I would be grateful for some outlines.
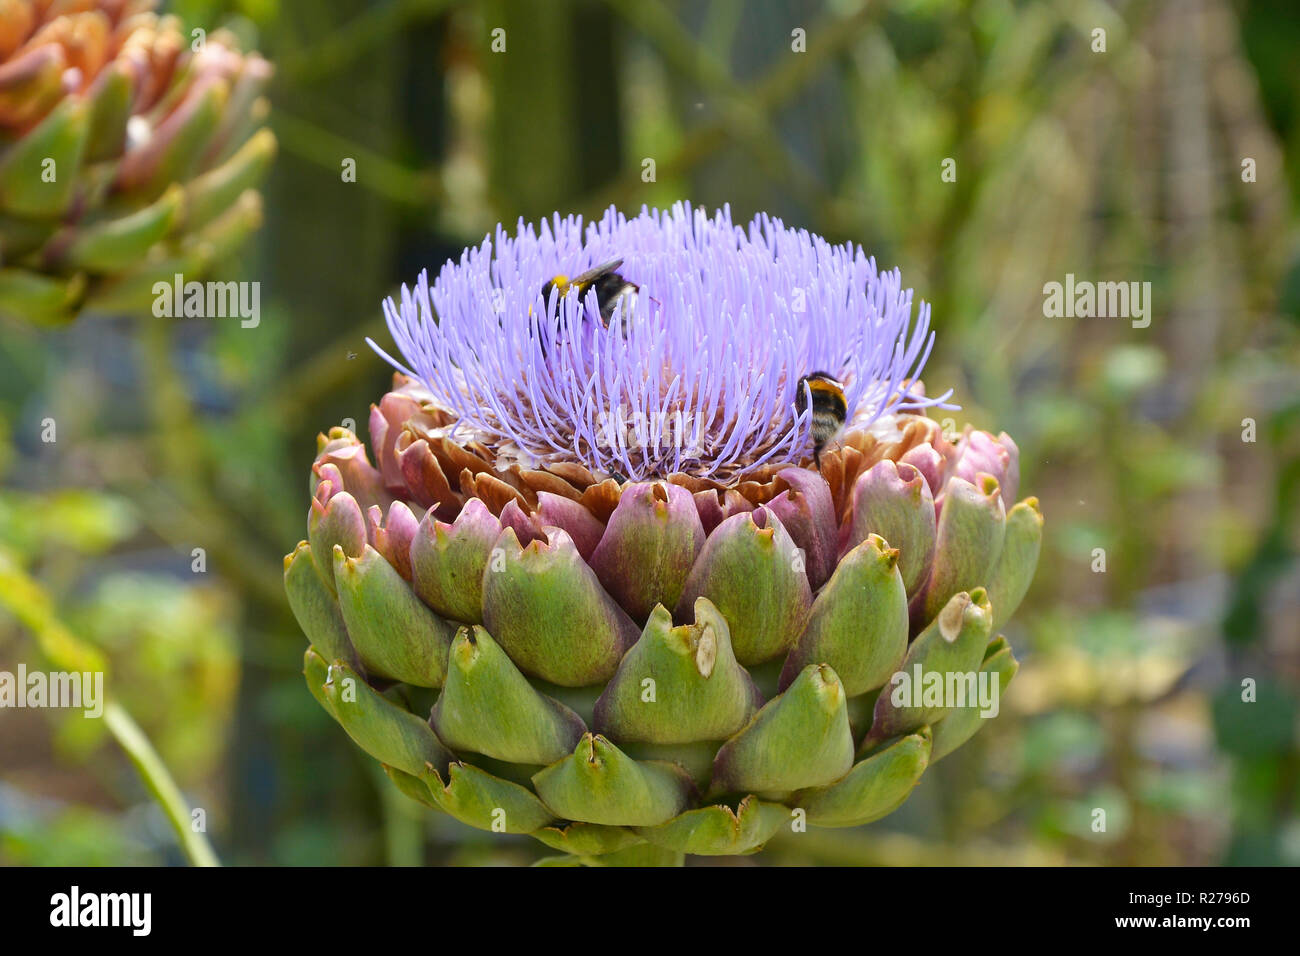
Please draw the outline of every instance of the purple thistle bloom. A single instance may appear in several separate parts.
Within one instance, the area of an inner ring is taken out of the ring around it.
[[[424,385],[457,419],[448,436],[509,447],[526,461],[576,461],[594,470],[639,479],[677,472],[729,479],[766,462],[797,460],[809,450],[809,412],[796,413],[796,385],[801,375],[824,371],[843,382],[851,423],[864,429],[886,412],[945,405],[951,391],[932,399],[913,391],[933,345],[926,302],[912,318],[912,289],[902,289],[899,270],[882,273],[857,245],[839,245],[761,214],[746,229],[732,224],[727,206],[712,216],[681,202],[668,211],[646,209],[630,220],[611,207],[597,224],[557,216],[535,228],[521,220],[513,237],[502,229],[442,268],[431,287],[423,271],[413,290],[402,286],[400,307],[390,297],[384,305],[387,323],[405,366],[368,339],[377,354]],[[618,273],[640,287],[637,296],[623,298],[607,330],[600,325],[596,294],[542,297],[541,290],[557,273],[572,276],[615,258],[623,260]]]

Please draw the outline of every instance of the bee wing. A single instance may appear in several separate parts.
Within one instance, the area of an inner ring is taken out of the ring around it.
[[[621,266],[624,260],[619,258],[595,267],[571,279],[570,286],[582,289],[603,276],[613,272]]]

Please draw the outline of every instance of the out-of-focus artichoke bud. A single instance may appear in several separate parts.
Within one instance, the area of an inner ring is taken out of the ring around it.
[[[370,412],[373,467],[359,439],[340,428],[319,439],[307,539],[286,559],[285,584],[291,607],[312,644],[303,667],[311,693],[407,796],[484,831],[528,834],[565,856],[541,864],[669,865],[688,855],[752,854],[795,818],[823,827],[857,826],[887,815],[906,799],[928,766],[968,740],[997,710],[979,689],[1007,684],[1018,665],[999,629],[1026,594],[1039,555],[1043,524],[1035,498],[1012,504],[1018,453],[1009,439],[970,431],[954,446],[930,416],[916,361],[927,352],[928,320],[911,323],[911,296],[855,247],[832,247],[768,220],[738,231],[727,218],[679,208],[629,221],[612,212],[592,231],[558,219],[519,238],[497,233],[489,245],[445,266],[432,291],[426,277],[384,310],[409,367]],[[540,283],[621,256],[628,281],[659,286],[636,299],[637,320],[615,335],[583,313],[578,295],[539,305]],[[843,433],[814,459],[807,415],[792,420],[798,379],[818,367],[840,375],[850,416]],[[826,305],[793,316],[787,307],[792,289],[816,289]],[[427,697],[391,683],[440,688],[428,720],[404,708]],[[871,327],[844,368],[842,328]],[[633,407],[636,439],[601,426]],[[690,444],[663,423],[700,423]],[[691,264],[707,248],[708,269]]]
[[[51,3],[46,0],[0,0],[0,309],[0,313],[43,324],[66,322],[83,309],[152,309],[155,283],[199,280],[261,223],[261,207],[256,188],[275,154],[275,136],[260,126],[269,111],[262,93],[272,73],[270,64],[255,53],[242,54],[232,34],[220,30],[191,39],[176,17],[155,15],[153,0],[85,0],[75,3]]]

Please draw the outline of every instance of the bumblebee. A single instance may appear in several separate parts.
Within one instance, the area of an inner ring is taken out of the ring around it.
[[[603,328],[607,329],[620,302],[625,299],[624,314],[629,315],[640,287],[628,281],[616,271],[624,263],[622,258],[607,262],[570,279],[564,275],[558,275],[544,284],[541,291],[543,299],[548,301],[552,289],[557,289],[561,298],[567,295],[575,289],[583,299],[589,290],[594,289],[596,293],[600,319]]]
[[[811,399],[811,431],[816,466],[820,471],[820,452],[842,429],[847,419],[847,404],[842,384],[825,372],[814,372],[800,378],[796,386],[795,408],[801,415],[808,407]]]

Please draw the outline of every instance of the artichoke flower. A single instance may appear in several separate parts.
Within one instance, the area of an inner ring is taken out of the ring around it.
[[[309,641],[303,668],[311,694],[406,795],[480,829],[529,835],[561,853],[547,862],[673,864],[696,855],[752,854],[783,827],[848,827],[879,819],[903,803],[928,765],[964,743],[983,725],[974,701],[897,693],[911,674],[1007,683],[1018,665],[1000,629],[1025,595],[1037,562],[1043,522],[1035,498],[1017,502],[1018,450],[1011,438],[971,430],[952,443],[926,411],[949,397],[928,398],[918,378],[933,342],[926,305],[912,318],[912,293],[862,253],[760,216],[749,227],[682,205],[628,219],[613,210],[586,228],[572,217],[497,233],[384,306],[390,331],[406,362],[395,364],[394,387],[370,410],[370,450],[342,427],[319,437],[306,539],[284,560],[288,600]],[[842,383],[849,421],[813,464],[809,411],[795,401],[801,377],[825,369]],[[620,278],[635,288],[602,323],[597,293],[547,281],[620,258]]]
[[[241,54],[234,37],[224,31],[185,35],[177,18],[153,13],[154,0],[0,0],[0,312],[44,324],[67,322],[84,308],[133,309],[149,306],[157,281],[198,280],[261,223],[261,204],[255,188],[275,153],[275,140],[270,130],[258,129],[269,108],[261,94],[272,73],[269,63],[256,54]]]

